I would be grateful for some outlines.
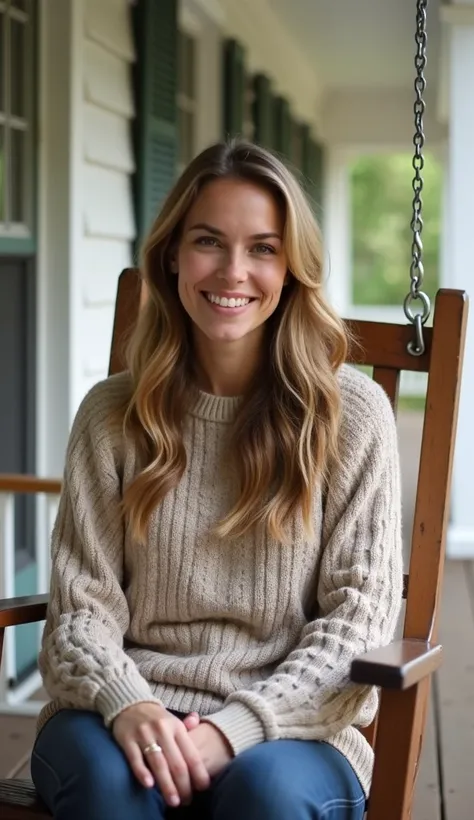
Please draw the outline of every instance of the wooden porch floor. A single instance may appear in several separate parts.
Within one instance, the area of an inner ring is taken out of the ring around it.
[[[448,562],[446,566],[441,618],[441,638],[445,650],[444,663],[433,684],[428,722],[417,785],[413,820],[473,820],[474,811],[474,562]],[[35,730],[35,718],[0,716],[0,777],[29,778],[29,757]],[[421,429],[419,414],[402,413],[399,420],[399,428],[403,478],[405,540],[407,544],[411,529]]]

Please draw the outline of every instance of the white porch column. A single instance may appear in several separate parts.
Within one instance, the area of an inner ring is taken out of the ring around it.
[[[37,381],[38,391],[36,471],[39,475],[62,476],[64,455],[74,408],[78,403],[74,390],[82,354],[81,328],[77,327],[82,301],[81,281],[79,277],[81,260],[79,239],[82,235],[83,209],[81,178],[82,171],[83,135],[80,121],[83,77],[80,51],[84,28],[83,14],[84,0],[48,0],[40,8],[39,183],[38,214],[39,228],[38,281]]]
[[[449,142],[447,172],[447,199],[444,210],[444,242],[442,282],[444,286],[465,289],[471,298],[471,314],[468,328],[454,469],[451,520],[448,532],[447,555],[453,558],[474,558],[474,426],[474,228],[474,107],[472,101],[472,89],[474,85],[474,4],[466,3],[445,7],[444,20],[450,24],[449,107]]]
[[[341,316],[347,317],[352,298],[351,290],[352,268],[350,189],[347,160],[347,151],[332,148],[327,151],[325,170],[325,197],[323,214],[324,226],[325,254],[325,275],[326,291],[332,305]]]

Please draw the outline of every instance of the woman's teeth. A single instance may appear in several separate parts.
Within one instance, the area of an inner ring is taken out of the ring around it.
[[[220,296],[210,293],[206,293],[206,297],[211,303],[216,304],[222,307],[227,307],[232,308],[244,306],[250,303],[250,298],[218,297]]]

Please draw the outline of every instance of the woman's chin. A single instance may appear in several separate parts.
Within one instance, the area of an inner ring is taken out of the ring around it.
[[[202,336],[211,343],[235,343],[241,341],[254,332],[255,327],[237,323],[231,324],[227,322],[225,323],[213,323],[212,325],[201,323],[197,326],[200,334]]]
[[[214,330],[205,333],[206,338],[212,343],[229,344],[233,344],[241,342],[248,336],[249,336],[253,329],[233,329],[225,328],[220,331],[214,329]]]

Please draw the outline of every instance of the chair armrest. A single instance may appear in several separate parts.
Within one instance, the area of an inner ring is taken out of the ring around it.
[[[0,628],[36,622],[44,620],[46,616],[48,598],[47,594],[39,595],[25,596],[8,599],[0,600]]]
[[[414,639],[406,639],[393,642],[387,646],[369,652],[357,658],[352,662],[350,678],[353,683],[372,685],[388,689],[405,690],[418,683],[424,678],[431,674],[441,665],[442,657],[442,645],[433,645],[428,642]]]
[[[6,474],[0,473],[0,492],[5,493],[29,494],[42,493],[52,495],[60,495],[62,487],[62,481],[58,478],[43,478],[32,475],[20,474]]]

